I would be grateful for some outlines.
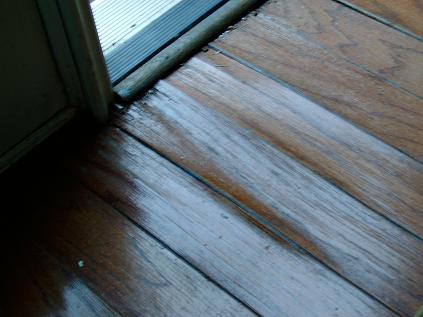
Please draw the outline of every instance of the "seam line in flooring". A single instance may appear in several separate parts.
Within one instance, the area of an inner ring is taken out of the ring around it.
[[[248,62],[233,55],[221,49],[210,45],[210,48],[253,70],[265,76],[300,95],[305,99],[309,100],[317,106],[321,107],[342,120],[352,125],[364,133],[376,139],[384,144],[401,153],[418,164],[423,164],[423,163],[397,148],[387,143],[371,133],[370,133],[360,126],[357,125],[353,122],[328,109],[305,95],[297,88],[277,78],[265,71]],[[263,139],[253,131],[252,132],[259,138],[278,151],[289,157],[311,172],[332,185],[350,197],[359,202],[367,208],[401,229],[406,232],[419,241],[423,243],[423,237],[421,237],[417,234],[391,219],[386,215],[376,210],[361,200],[346,191],[338,185],[326,177],[319,174],[314,171],[297,159],[282,151],[271,142]]]
[[[304,34],[298,33],[296,35],[305,41],[317,46],[324,51],[332,55],[336,58],[338,58],[355,67],[362,71],[367,73],[379,80],[391,86],[396,89],[398,89],[403,92],[419,99],[419,100],[423,100],[423,97],[405,88],[399,83],[393,80],[386,78],[378,72],[371,70],[365,66],[355,62],[330,48],[323,45],[319,42],[315,42],[306,37]],[[207,45],[214,50],[219,50],[220,48],[216,46],[212,42]],[[273,22],[271,17],[264,14],[262,19],[266,18]]]
[[[234,300],[239,303],[244,307],[255,315],[261,317],[261,315],[252,307],[232,293],[222,285],[204,272],[199,268],[184,257],[162,240],[151,232],[151,231],[144,227],[131,217],[119,208],[110,204],[80,180],[78,180],[81,185],[103,202],[109,206],[120,216],[121,216],[128,221],[139,230],[140,230],[154,240],[167,249],[168,251],[179,259],[189,267],[199,274],[209,282],[215,286]],[[123,132],[128,135],[129,134],[117,127],[119,129]],[[149,150],[153,150],[152,149],[148,147]],[[133,138],[130,134],[129,136]]]
[[[412,31],[407,29],[408,28],[403,27],[380,16],[372,13],[360,7],[350,3],[344,0],[331,0],[354,11],[371,19],[389,27],[396,30],[401,33],[405,35],[413,38],[421,42],[423,42],[423,38]]]
[[[395,314],[401,317],[401,313],[397,311],[381,300],[335,270],[324,262],[317,258],[311,253],[296,242],[283,234],[280,230],[276,229],[273,225],[254,211],[240,203],[225,192],[214,186],[200,176],[180,165],[163,153],[130,132],[123,128],[114,124],[111,124],[115,127],[130,137],[138,142],[187,174],[201,183],[214,192],[218,194],[237,206],[240,210],[270,231],[278,237],[286,242],[300,252],[307,255],[312,259],[351,285]]]
[[[215,44],[211,43],[207,45],[211,49],[241,64],[242,65],[247,67],[262,75],[263,75],[287,88],[291,90],[299,95],[304,98],[321,107],[332,114],[354,126],[354,127],[367,134],[395,150],[403,154],[414,161],[418,163],[423,165],[423,161],[421,161],[400,149],[388,143],[381,139],[376,135],[368,131],[363,127],[333,111],[320,103],[314,100],[309,96],[305,95],[302,90],[278,78],[267,71],[257,66],[252,64],[245,60],[236,56],[224,49],[214,45]]]

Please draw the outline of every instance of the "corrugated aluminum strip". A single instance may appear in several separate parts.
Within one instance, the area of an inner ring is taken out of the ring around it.
[[[92,3],[93,13],[106,62],[112,82],[115,83],[122,79],[132,70],[147,60],[161,49],[179,36],[205,15],[226,1],[222,0],[97,0]]]

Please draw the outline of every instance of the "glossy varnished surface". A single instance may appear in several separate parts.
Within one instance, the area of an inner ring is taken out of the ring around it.
[[[43,190],[48,190],[49,196],[29,197],[24,203],[18,202],[15,208],[32,208],[32,213],[26,221],[33,223],[35,228],[27,238],[29,244],[36,243],[40,245],[58,260],[52,261],[48,255],[26,251],[27,257],[23,265],[26,270],[17,271],[16,280],[11,280],[8,286],[13,289],[17,286],[23,295],[34,297],[25,300],[31,307],[19,307],[19,297],[17,292],[9,296],[9,290],[4,291],[11,300],[6,302],[4,310],[17,312],[16,316],[27,316],[24,311],[33,309],[31,316],[61,315],[68,316],[114,316],[114,312],[122,316],[254,316],[251,311],[172,252],[168,248],[132,223],[111,206],[103,201],[79,183],[70,180],[71,176],[51,162],[48,166],[50,173],[45,173],[43,182],[30,182],[25,188],[39,194],[36,184],[43,185]],[[42,312],[34,309],[41,301],[49,308]],[[63,276],[63,271],[73,272],[73,278]],[[100,297],[107,306],[97,304]],[[41,174],[28,174],[33,177]],[[21,279],[26,283],[20,286]],[[17,273],[24,273],[23,278]]]
[[[103,136],[93,148],[78,165],[79,174],[84,183],[107,201],[123,212],[213,279],[260,315],[269,316],[305,316],[311,309],[314,316],[368,316],[391,315],[388,310],[308,255],[271,233],[243,211],[190,176],[174,165],[144,147],[140,143],[119,131],[111,131]]]
[[[337,53],[323,47],[319,44],[291,30],[292,27],[275,18],[269,19],[263,8],[257,16],[252,16],[238,25],[236,29],[222,36],[213,46],[223,49],[236,58],[264,71],[269,75],[294,87],[323,106],[351,121],[387,143],[392,145],[423,162],[423,101],[419,97],[398,88],[391,83],[369,72],[344,58]],[[414,64],[416,73],[422,74],[423,66]],[[278,1],[269,5],[282,6]]]
[[[261,137],[326,178],[371,208],[412,232],[423,238],[423,165],[373,137],[309,100],[272,80],[213,51],[195,57],[167,80],[170,84],[178,88],[181,94],[186,94],[193,98],[201,105],[221,112],[224,116],[253,131]],[[163,91],[171,97],[177,93]],[[153,137],[147,142],[155,142]]]
[[[47,316],[84,316],[88,317],[121,316],[114,311],[103,301],[82,281],[73,273],[63,268],[57,260],[37,245],[32,244],[24,249],[25,255],[16,256],[11,258],[9,253],[3,254],[9,257],[9,266],[2,265],[2,268],[7,269],[7,276],[2,279],[2,287],[7,289],[2,296],[2,305],[1,316],[24,316],[28,317]]]
[[[198,54],[128,108],[116,114],[106,128],[79,120],[18,166],[0,178],[2,201],[0,316],[287,316],[328,316],[347,317],[412,316],[423,302],[423,210],[422,45],[416,38],[360,13],[361,7],[380,15],[371,6],[397,11],[402,26],[413,24],[413,17],[404,23],[404,12],[417,5],[418,1],[353,1],[357,6],[356,11],[330,0],[270,1],[209,46],[209,51]]]
[[[423,259],[423,246],[422,242],[358,202],[259,138],[248,129],[241,128],[223,116],[212,111],[165,82],[156,86],[157,91],[123,117],[119,125],[188,170],[193,172],[210,184],[226,193],[270,223],[277,231],[287,235],[320,260],[362,288],[375,295],[391,307],[408,312],[416,308],[422,299],[420,263]],[[244,96],[243,105],[254,98],[248,94],[247,86],[243,86],[243,92],[231,84],[239,96]],[[235,96],[227,96],[220,91],[219,98],[238,102]],[[265,105],[270,102],[263,97]]]

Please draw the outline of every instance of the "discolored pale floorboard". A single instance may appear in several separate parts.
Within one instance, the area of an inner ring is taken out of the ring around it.
[[[119,119],[118,125],[148,144],[162,154],[228,195],[261,217],[274,228],[298,243],[317,258],[363,289],[374,295],[389,306],[399,311],[409,313],[418,307],[423,297],[419,264],[423,259],[423,242],[369,209],[285,155],[247,129],[241,127],[169,85],[163,82],[156,86],[157,90],[140,104],[131,108],[129,112]],[[244,85],[241,89],[232,85],[237,94],[245,94],[242,103],[234,96],[227,96],[221,91],[218,98],[226,99],[225,106],[231,99],[235,103],[244,104],[255,97],[248,94],[248,86]],[[259,95],[259,99],[268,104],[268,100]],[[181,83],[181,77],[173,81]]]
[[[337,116],[289,89],[266,77],[214,51],[210,51],[194,58],[183,67],[168,78],[167,82],[179,90],[174,93],[163,88],[163,93],[170,96],[181,94],[185,94],[191,97],[202,106],[218,111],[227,118],[253,131],[262,138],[324,177],[373,209],[410,231],[423,238],[423,165],[364,132]],[[146,141],[153,143],[158,139],[153,136]],[[134,120],[131,125],[136,126],[142,119]],[[160,109],[164,109],[166,105],[156,105]]]
[[[254,314],[228,294],[212,283],[154,239],[138,228],[86,189],[79,187],[75,189],[66,189],[66,194],[57,196],[57,201],[50,207],[53,213],[45,214],[48,218],[43,219],[41,243],[69,267],[76,267],[82,260],[85,265],[76,272],[116,311],[125,316],[253,316]]]
[[[276,19],[269,19],[263,10],[259,10],[258,16],[251,16],[240,24],[233,30],[224,34],[221,38],[211,45],[223,50],[241,62],[248,63],[252,67],[265,72],[270,76],[292,86],[321,105],[349,120],[385,142],[394,146],[423,163],[423,100],[414,95],[399,89],[390,83],[348,61],[336,53],[326,49],[317,43],[291,31],[291,27],[287,26]],[[421,72],[421,65],[412,65],[416,67],[416,72]],[[281,5],[277,2],[271,5]]]
[[[75,166],[80,171],[76,173],[88,187],[166,244],[208,276],[262,316],[302,316],[313,310],[313,316],[367,316],[394,315],[380,304],[318,262],[310,255],[306,254],[270,232],[258,222],[246,214],[239,208],[205,186],[168,161],[143,146],[136,140],[117,130],[104,133]]]
[[[57,155],[63,151],[56,148],[43,155],[37,165],[38,171],[33,166],[20,177],[13,176],[15,187],[28,192],[25,200],[16,200],[8,209],[11,213],[26,210],[24,218],[25,224],[26,243],[31,246],[35,243],[49,253],[25,251],[26,258],[10,260],[9,270],[2,270],[2,274],[9,273],[14,262],[17,267],[15,277],[11,276],[9,283],[1,285],[2,294],[8,294],[2,297],[0,308],[14,314],[6,316],[48,316],[48,314],[62,316],[255,316],[253,312],[155,239],[79,183],[75,182],[75,178],[57,165],[65,156]],[[17,231],[12,241],[20,239]],[[77,152],[79,147],[72,147],[72,152]],[[23,302],[31,306],[21,308]],[[64,277],[65,272],[71,272]]]
[[[421,37],[423,36],[423,4],[422,0],[400,0],[402,1],[394,0],[339,0],[344,3],[354,5],[357,9],[366,11],[388,22],[410,31]]]
[[[2,201],[0,316],[287,316],[333,316],[341,317],[412,316],[423,303],[423,157],[422,44],[418,37],[419,1],[348,1],[355,9],[342,5],[346,0],[270,1],[222,36],[164,80],[126,109],[116,113],[107,127],[93,127],[93,121],[79,120],[0,178]]]

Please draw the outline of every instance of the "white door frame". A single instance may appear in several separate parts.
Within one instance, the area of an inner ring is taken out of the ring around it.
[[[100,122],[106,122],[109,116],[110,107],[113,102],[113,92],[96,29],[89,2],[88,0],[37,0],[40,11],[56,62],[68,95],[70,105],[74,107],[86,106]]]

